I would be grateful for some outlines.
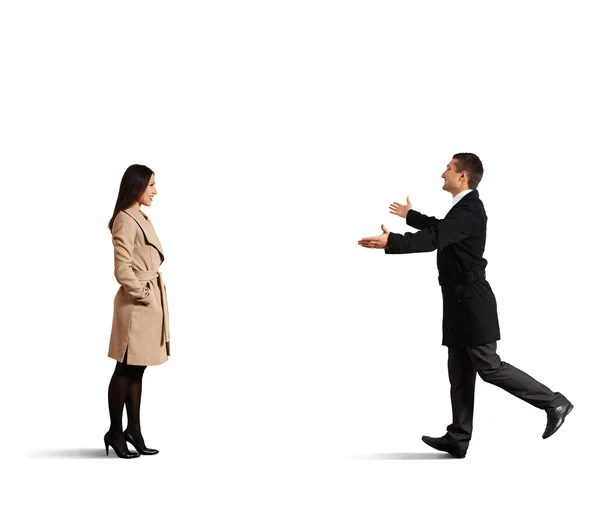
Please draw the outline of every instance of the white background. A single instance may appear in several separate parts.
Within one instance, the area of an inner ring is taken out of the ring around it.
[[[317,519],[458,518],[592,518],[597,467],[598,397],[597,277],[598,101],[597,51],[600,41],[590,2],[394,2],[372,1],[219,2],[3,2],[0,11],[1,81],[2,291],[2,505],[13,519],[59,515],[63,518],[313,518]],[[488,215],[487,275],[497,298],[502,339],[498,345],[500,356],[570,398],[576,408],[556,437],[541,441],[546,414],[478,380],[474,436],[466,460],[441,459],[420,441],[421,434],[442,435],[451,417],[445,347],[441,346],[441,303],[434,253],[399,256],[357,247],[357,239],[379,233],[382,222],[395,232],[409,231],[403,220],[388,214],[388,204],[410,196],[416,210],[442,218],[450,208],[451,196],[441,190],[441,175],[454,152],[476,152],[486,168],[479,191]],[[126,461],[104,456],[102,438],[109,425],[105,391],[115,363],[106,357],[116,285],[108,224],[123,171],[134,162],[154,169],[159,193],[148,212],[166,252],[162,270],[169,293],[173,355],[167,364],[146,370],[141,422],[148,445],[160,449],[159,456]]]

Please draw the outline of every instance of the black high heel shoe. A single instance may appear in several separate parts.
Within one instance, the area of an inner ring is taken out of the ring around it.
[[[108,455],[108,447],[111,446],[118,457],[127,459],[140,457],[140,453],[132,453],[127,449],[127,445],[125,442],[125,447],[124,451],[117,447],[113,439],[109,436],[109,432],[107,432],[104,437],[104,441],[107,457]]]
[[[139,454],[144,455],[153,455],[159,453],[159,451],[155,449],[147,448],[144,443],[143,439],[139,442],[133,438],[131,434],[127,430],[126,429],[124,433],[126,442],[131,443]]]

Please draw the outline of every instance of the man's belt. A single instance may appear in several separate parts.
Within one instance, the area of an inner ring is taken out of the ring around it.
[[[452,285],[471,282],[478,281],[484,281],[486,277],[485,271],[473,271],[471,272],[465,272],[457,273],[452,276],[439,276],[438,279],[440,285]]]

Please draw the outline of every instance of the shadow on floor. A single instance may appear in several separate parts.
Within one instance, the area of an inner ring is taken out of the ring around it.
[[[105,448],[75,448],[73,449],[64,449],[46,450],[26,453],[29,458],[50,459],[84,459],[107,458]],[[115,453],[109,452],[114,458]]]
[[[446,453],[417,453],[414,452],[410,453],[383,453],[367,454],[345,457],[349,460],[429,460],[452,459],[454,458]]]

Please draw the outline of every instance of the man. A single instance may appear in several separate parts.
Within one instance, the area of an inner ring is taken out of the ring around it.
[[[483,175],[483,167],[479,158],[473,153],[460,153],[454,155],[442,177],[444,181],[443,189],[453,195],[453,206],[443,220],[426,216],[414,210],[408,196],[405,205],[395,202],[390,205],[390,213],[405,218],[408,225],[421,231],[403,234],[390,233],[382,224],[382,235],[361,239],[357,244],[368,248],[385,249],[385,254],[398,254],[437,251],[437,263],[443,300],[443,344],[448,347],[448,368],[451,390],[452,420],[445,435],[438,438],[423,436],[422,440],[430,446],[458,458],[465,458],[472,432],[475,379],[477,373],[485,381],[501,388],[547,413],[547,424],[542,438],[548,438],[560,428],[573,406],[562,394],[554,392],[514,366],[502,361],[495,351],[500,336],[495,297],[485,275],[486,261],[483,256],[485,246],[487,217],[477,189]]]

